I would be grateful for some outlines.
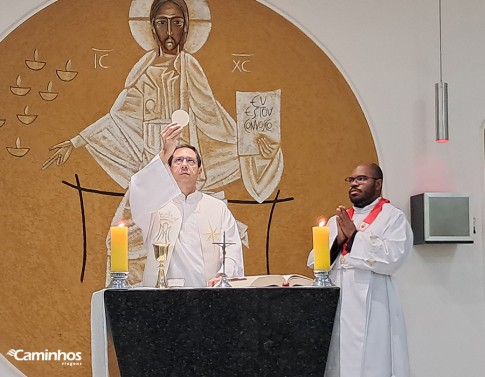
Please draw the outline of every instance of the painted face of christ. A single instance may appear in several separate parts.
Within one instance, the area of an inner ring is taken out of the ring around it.
[[[181,8],[176,4],[169,1],[160,6],[154,15],[152,20],[155,33],[159,41],[159,44],[164,54],[175,55],[182,48],[185,41],[185,29],[186,31],[184,14]]]

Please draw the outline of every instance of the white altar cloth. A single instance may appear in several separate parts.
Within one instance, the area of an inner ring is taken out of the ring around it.
[[[108,330],[104,299],[104,293],[106,289],[101,290],[93,293],[91,303],[91,349],[92,371],[92,377],[109,377],[108,360]],[[150,290],[157,289],[159,288],[141,287],[136,287],[129,290]]]

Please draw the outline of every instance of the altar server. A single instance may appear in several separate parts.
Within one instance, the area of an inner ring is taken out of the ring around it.
[[[330,276],[333,282],[341,288],[341,296],[326,368],[326,377],[409,377],[409,369],[406,330],[397,290],[391,275],[402,266],[411,249],[413,239],[412,230],[403,212],[395,207],[386,199],[382,198],[383,173],[377,164],[359,164],[346,180],[349,184],[349,198],[353,205],[349,210],[340,205],[336,210],[336,215],[329,220],[332,265]],[[313,250],[308,257],[308,266],[313,266]]]

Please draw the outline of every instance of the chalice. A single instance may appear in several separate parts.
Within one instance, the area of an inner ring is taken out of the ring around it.
[[[155,243],[153,245],[155,258],[159,265],[159,270],[158,275],[157,282],[155,286],[157,288],[168,288],[167,280],[165,273],[165,264],[168,256],[169,244],[165,243]]]

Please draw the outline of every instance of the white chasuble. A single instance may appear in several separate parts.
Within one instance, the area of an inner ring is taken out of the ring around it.
[[[143,280],[143,286],[155,286],[158,272],[158,265],[153,252],[152,244],[158,242],[169,243],[169,253],[166,265],[167,278],[185,278],[185,285],[194,287],[207,286],[207,281],[222,271],[222,248],[213,242],[221,242],[224,234],[227,243],[232,244],[226,247],[226,275],[231,276],[243,276],[244,272],[241,241],[235,220],[225,203],[220,200],[197,191],[185,197],[180,191],[168,169],[157,156],[143,169],[133,176],[130,186],[130,197],[131,209],[135,223],[142,229],[147,256]]]

